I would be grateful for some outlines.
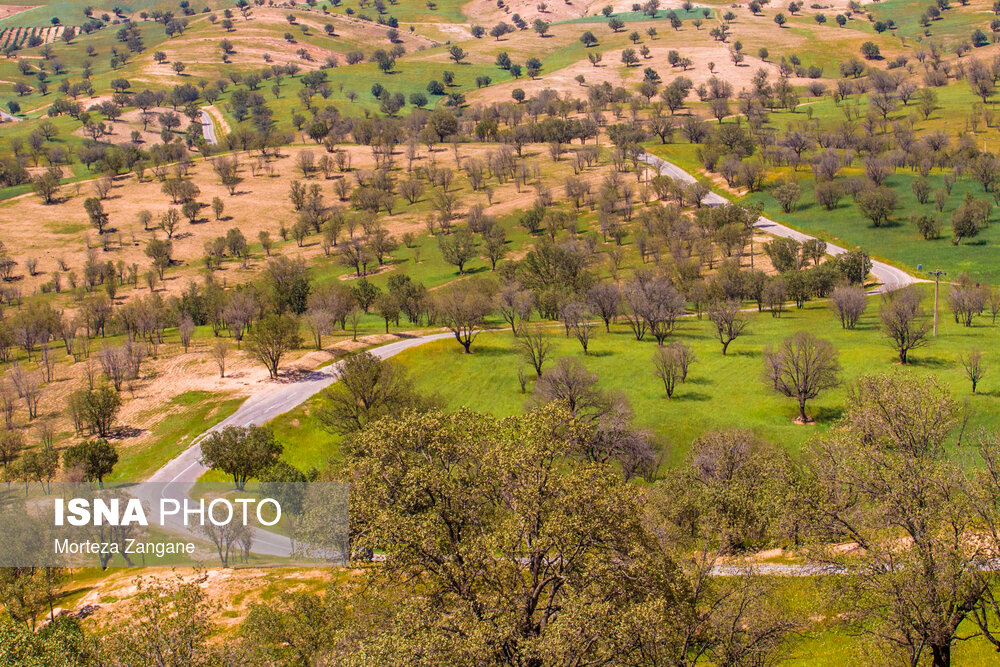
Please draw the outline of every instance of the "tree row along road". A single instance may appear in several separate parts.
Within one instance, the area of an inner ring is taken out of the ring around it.
[[[878,293],[893,291],[915,283],[927,281],[917,278],[900,269],[883,262],[873,260],[871,274],[876,277],[879,284],[874,291]],[[662,174],[682,183],[689,184],[696,182],[694,177],[677,166],[659,157],[644,153],[640,159],[654,167]],[[762,231],[775,236],[790,238],[801,243],[815,238],[762,216],[758,221],[756,227]],[[705,205],[714,206],[726,204],[728,200],[714,192],[709,192],[702,201]],[[834,256],[847,252],[845,248],[827,242],[826,251]]]
[[[180,500],[188,496],[193,485],[208,470],[201,461],[200,442],[208,436],[229,426],[244,427],[263,424],[296,407],[337,380],[338,363],[330,367],[315,371],[294,382],[267,385],[247,399],[237,411],[197,437],[189,447],[150,476],[146,481],[162,484],[159,488],[162,497]],[[888,292],[922,281],[899,269],[881,262],[873,262],[872,273],[880,283],[876,292]],[[252,549],[254,553],[273,556],[289,556],[293,550],[290,539],[284,536],[257,529]],[[403,339],[371,350],[372,354],[382,359],[386,359],[418,345],[451,337],[450,332]],[[695,178],[675,165],[655,156],[644,154],[642,159],[665,175],[685,183],[695,182]],[[757,227],[769,234],[791,238],[801,242],[814,238],[761,216]],[[710,206],[725,204],[727,200],[714,192],[708,194],[703,201]],[[837,255],[846,252],[843,247],[827,244],[828,254]],[[212,128],[211,118],[203,111],[203,127]],[[797,572],[801,566],[785,566]]]

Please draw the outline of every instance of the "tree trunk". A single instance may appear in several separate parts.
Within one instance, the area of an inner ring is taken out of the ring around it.
[[[951,647],[950,643],[942,646],[932,646],[932,663],[933,667],[950,667],[951,663]]]

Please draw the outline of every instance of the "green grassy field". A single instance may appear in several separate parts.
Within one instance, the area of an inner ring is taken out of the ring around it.
[[[995,261],[1000,246],[1000,227],[993,225],[986,227],[974,239],[966,239],[956,246],[951,239],[951,215],[961,204],[967,192],[978,198],[990,197],[978,183],[963,179],[956,183],[942,214],[937,213],[932,200],[922,205],[916,200],[911,185],[917,175],[907,172],[900,172],[886,180],[886,185],[893,188],[899,197],[899,207],[889,225],[876,228],[858,210],[849,197],[845,197],[833,211],[828,211],[816,202],[813,193],[814,180],[810,172],[803,170],[794,175],[786,169],[784,176],[793,178],[802,186],[803,196],[795,210],[786,215],[768,192],[751,195],[747,200],[763,202],[767,216],[790,225],[807,233],[851,246],[860,246],[877,256],[883,257],[914,272],[922,265],[925,271],[940,268],[955,276],[964,272],[977,280],[993,284],[1000,282],[1000,269]],[[910,213],[927,214],[938,217],[942,220],[942,237],[925,241],[909,219]],[[931,174],[928,179],[935,190],[941,187],[942,174]]]
[[[387,4],[384,17],[392,16],[402,23],[463,23],[476,17],[466,17],[462,12],[460,7],[468,0],[434,0],[430,2],[419,0],[396,0]],[[354,10],[354,16],[365,15],[374,20],[380,15],[370,2],[365,8],[358,2],[347,2],[334,6],[328,3],[321,5],[321,8],[334,14],[341,14],[346,15],[348,9]]]
[[[585,357],[575,339],[566,339],[559,326],[553,328],[553,357],[567,355],[580,359],[587,368],[599,374],[601,388],[623,391],[631,403],[639,426],[653,430],[662,442],[665,467],[681,462],[695,437],[707,430],[746,427],[794,452],[835,423],[844,406],[847,383],[863,374],[901,370],[877,326],[877,299],[871,297],[868,310],[855,331],[842,330],[827,302],[811,302],[801,310],[792,309],[778,319],[766,314],[751,314],[750,333],[736,340],[724,357],[708,321],[685,318],[672,338],[690,344],[698,357],[686,384],[679,386],[673,399],[667,399],[661,383],[654,375],[651,361],[656,341],[637,342],[624,324],[613,327],[610,335],[601,332],[592,342],[591,353]],[[510,332],[483,333],[473,346],[474,354],[465,356],[453,340],[434,342],[403,353],[397,358],[410,372],[420,391],[439,395],[450,409],[460,407],[501,415],[517,414],[531,397],[519,391],[517,370],[522,364]],[[941,335],[924,349],[915,351],[908,371],[919,376],[936,375],[961,400],[968,400],[973,413],[968,428],[991,427],[1000,423],[1000,375],[989,375],[973,397],[958,357],[973,346],[983,351],[991,368],[1000,368],[997,344],[999,329],[981,317],[970,330],[955,324],[947,312],[942,318]],[[827,338],[839,348],[844,385],[820,395],[808,408],[817,423],[807,426],[795,425],[795,402],[771,392],[762,376],[762,349],[801,329]]]
[[[183,450],[192,440],[211,426],[234,412],[242,402],[242,398],[227,398],[223,395],[202,391],[191,391],[176,396],[166,407],[157,409],[157,413],[166,412],[166,416],[161,419],[153,429],[150,440],[133,451],[120,451],[120,460],[108,482],[130,482],[141,481]]]

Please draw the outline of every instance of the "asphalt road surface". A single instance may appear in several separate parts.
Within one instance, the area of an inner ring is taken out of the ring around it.
[[[879,283],[874,292],[879,293],[893,291],[918,282],[926,282],[886,263],[873,260],[871,273]],[[661,158],[648,154],[643,154],[642,160],[659,170],[660,173],[682,183],[693,183],[697,180],[681,168]],[[769,234],[793,239],[800,242],[815,238],[762,216],[755,227]],[[716,206],[728,203],[726,199],[714,192],[710,192],[703,200],[704,205]],[[847,249],[827,242],[827,252],[835,256],[845,253]]]
[[[200,115],[200,120],[202,127],[203,136],[208,144],[214,145],[218,144],[218,140],[215,132],[215,128],[213,120],[210,114],[206,110],[201,110]]]
[[[20,118],[10,114],[6,111],[0,110],[0,116],[4,121],[15,122],[19,122],[24,120]]]
[[[189,447],[150,476],[146,481],[157,483],[156,487],[146,487],[159,493],[160,497],[174,499],[182,502],[196,482],[208,469],[201,461],[200,442],[213,433],[230,426],[246,427],[252,425],[261,425],[299,405],[337,380],[339,363],[316,371],[294,381],[272,383],[250,397],[231,415],[197,437]],[[284,536],[257,529],[252,548],[253,553],[286,557],[293,553],[290,539]],[[391,357],[405,350],[429,342],[453,337],[450,332],[403,339],[369,350],[374,356],[384,359]],[[191,533],[177,518],[173,523],[168,522],[166,526],[176,532]],[[142,498],[158,505],[160,498]]]

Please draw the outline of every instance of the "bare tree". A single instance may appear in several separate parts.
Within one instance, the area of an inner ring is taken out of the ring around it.
[[[229,566],[229,558],[239,546],[239,553],[245,553],[245,549],[242,548],[241,543],[248,540],[252,540],[252,528],[236,521],[232,521],[219,527],[211,522],[206,522],[201,531],[216,547],[221,566],[225,568]]]
[[[522,323],[526,322],[529,318],[534,304],[534,298],[531,292],[522,288],[517,282],[511,282],[502,286],[497,295],[497,309],[501,316],[511,327],[512,333],[517,336]]]
[[[744,333],[749,323],[741,311],[739,302],[731,300],[724,302],[718,302],[709,307],[708,316],[715,327],[717,337],[722,346],[722,354],[726,355],[728,347],[732,341]]]
[[[677,359],[672,350],[668,347],[658,346],[652,357],[655,375],[663,382],[668,399],[672,398],[676,384],[679,380],[681,372]]]
[[[571,330],[572,335],[576,338],[581,345],[584,355],[588,354],[589,343],[595,329],[595,324],[590,319],[590,314],[584,310],[581,318],[577,319],[574,323]]]
[[[663,382],[668,398],[672,398],[677,383],[686,381],[690,366],[695,360],[695,354],[687,344],[676,342],[666,346],[659,346],[653,356],[654,373]]]
[[[976,393],[978,384],[985,374],[985,367],[982,352],[977,348],[973,348],[962,355],[960,359],[966,374],[972,385],[972,393]]]
[[[346,322],[350,325],[352,333],[352,341],[356,342],[358,339],[357,337],[359,326],[363,317],[363,312],[360,308],[354,307],[348,311]]]
[[[602,318],[606,328],[606,332],[610,333],[610,324],[620,314],[621,304],[621,292],[616,284],[608,282],[595,284],[587,293],[587,303],[594,312]]]
[[[931,325],[922,319],[921,295],[914,287],[910,286],[884,296],[880,312],[884,334],[897,352],[900,363],[907,364],[909,351],[928,345],[927,335]]]
[[[25,401],[28,412],[28,418],[30,422],[38,416],[38,407],[42,394],[42,388],[39,376],[34,373],[27,373],[25,376],[25,381],[23,385],[23,397]]]
[[[317,350],[322,349],[322,336],[332,331],[334,324],[334,317],[331,311],[323,307],[309,307],[305,313],[303,318],[306,326],[313,335],[315,344]]]
[[[120,391],[124,382],[128,378],[129,368],[129,361],[128,354],[124,347],[108,347],[99,351],[98,356],[99,363],[106,377],[112,384],[116,392]]]
[[[578,360],[571,357],[559,357],[552,368],[544,373],[535,384],[535,397],[542,403],[557,401],[564,402],[573,415],[580,417],[583,412],[591,415],[603,413],[608,409],[609,398],[597,388],[598,375],[589,371]]]
[[[974,317],[982,313],[986,305],[988,291],[972,283],[967,276],[956,285],[951,288],[948,295],[948,300],[954,314],[955,320],[967,327],[971,327]]]
[[[860,317],[866,309],[867,301],[863,288],[854,286],[841,286],[834,289],[831,295],[831,300],[836,309],[843,328],[848,329],[854,329]]]
[[[987,297],[987,304],[990,311],[992,324],[996,324],[997,317],[1000,312],[1000,289],[993,288],[989,290]]]
[[[190,316],[184,315],[178,325],[179,338],[185,352],[188,352],[195,326]]]
[[[10,429],[13,425],[13,417],[16,410],[16,391],[6,379],[0,377],[0,410],[2,410],[5,428]]]
[[[797,400],[799,407],[799,423],[807,423],[809,419],[805,411],[807,401],[817,396],[820,391],[837,385],[839,381],[837,377],[840,369],[837,350],[829,341],[817,337],[807,332],[801,331],[783,340],[777,350],[767,346],[764,351],[765,375],[775,391]]]
[[[52,381],[55,364],[55,359],[48,343],[43,343],[40,349],[39,358],[39,367],[42,373],[43,381],[47,383]]]
[[[485,317],[492,309],[489,286],[482,281],[464,280],[441,290],[436,301],[438,311],[445,325],[454,335],[466,354],[471,353],[471,346],[483,327]]]
[[[230,347],[228,341],[221,339],[220,338],[210,350],[209,354],[218,366],[221,378],[225,377],[226,360],[229,352]]]
[[[545,361],[551,350],[551,342],[549,336],[541,329],[537,327],[523,330],[517,341],[522,357],[534,368],[537,378],[541,378]]]
[[[595,325],[589,320],[590,314],[583,303],[575,302],[570,302],[563,306],[561,310],[562,317],[566,330],[566,336],[573,335],[581,345],[585,356],[587,354],[590,340]]]

